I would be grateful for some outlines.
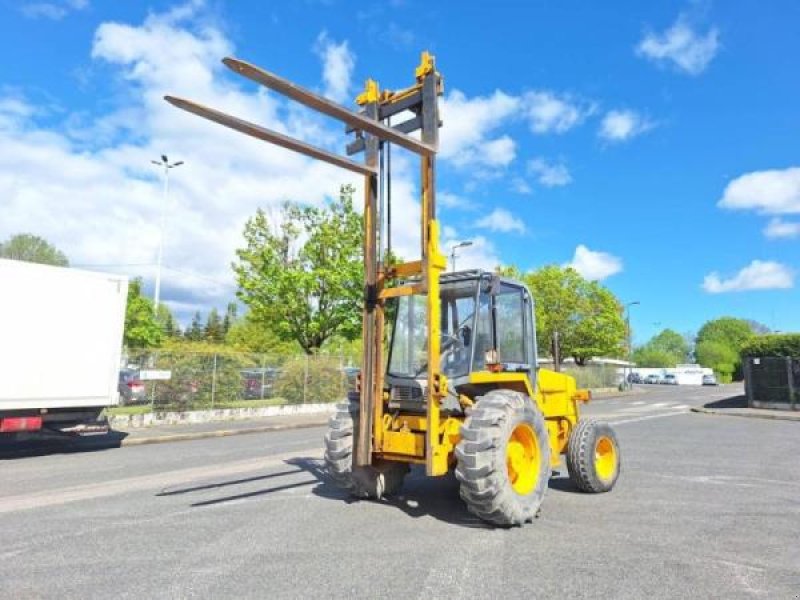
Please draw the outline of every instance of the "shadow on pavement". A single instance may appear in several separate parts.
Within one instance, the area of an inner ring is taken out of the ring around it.
[[[95,436],[78,437],[49,434],[38,435],[16,440],[12,439],[0,441],[0,460],[43,456],[55,454],[64,454],[90,452],[120,448],[123,440],[127,437],[128,433],[117,431],[111,431],[107,434]]]
[[[222,488],[233,485],[237,485],[270,479],[276,477],[284,476],[302,472],[304,472],[300,469],[292,469],[294,470],[283,471],[275,473],[244,478],[222,482],[195,486],[191,487],[159,492],[156,496],[160,497],[165,496],[181,495],[198,491],[203,491]]]
[[[402,488],[398,494],[379,500],[369,500],[354,498],[349,492],[338,487],[329,477],[322,467],[322,460],[299,458],[285,461],[299,467],[314,475],[320,484],[313,489],[312,493],[319,497],[349,504],[357,502],[374,502],[397,508],[410,517],[417,518],[429,516],[448,523],[468,527],[494,529],[491,525],[487,524],[468,512],[458,493],[458,483],[453,474],[441,477],[431,478],[425,476],[423,468],[414,466],[406,477]]]
[[[742,395],[735,396],[718,400],[704,404],[704,408],[713,409],[747,408],[748,406],[746,396]]]

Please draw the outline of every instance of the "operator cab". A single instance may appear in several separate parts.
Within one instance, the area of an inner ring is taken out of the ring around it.
[[[449,412],[462,412],[457,393],[468,391],[471,373],[483,371],[526,372],[534,375],[536,367],[536,346],[532,296],[523,284],[491,273],[471,270],[444,274],[440,278],[441,351],[440,368],[449,381],[447,401],[442,403],[442,410]],[[424,294],[399,297],[391,309],[394,317],[386,381],[389,391],[389,408],[406,411],[425,411],[427,379],[427,337],[426,298]]]

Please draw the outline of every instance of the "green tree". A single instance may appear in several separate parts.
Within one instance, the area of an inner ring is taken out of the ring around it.
[[[689,346],[684,336],[671,329],[665,329],[652,338],[650,342],[653,348],[666,352],[675,357],[676,363],[684,362],[689,352]]]
[[[36,263],[65,267],[70,265],[66,255],[44,239],[31,234],[16,234],[0,245],[0,258],[5,258]]]
[[[710,341],[724,343],[738,352],[744,345],[755,334],[750,322],[746,320],[732,317],[722,317],[706,322],[697,333],[697,344]]]
[[[238,305],[234,302],[229,302],[226,308],[226,312],[223,320],[222,327],[224,336],[226,336],[230,330],[233,324],[237,321],[238,311]]]
[[[220,343],[224,341],[225,333],[223,327],[223,323],[216,308],[212,308],[207,317],[203,335],[204,339],[213,343]]]
[[[232,325],[225,338],[225,343],[240,351],[247,351],[279,357],[291,356],[303,351],[295,340],[283,340],[267,325],[254,321],[249,313]]]
[[[707,343],[713,343],[723,346],[729,351],[725,353],[725,359],[733,355],[732,361],[733,367],[731,372],[736,380],[742,377],[741,368],[740,352],[747,342],[755,335],[750,321],[732,317],[723,317],[706,322],[700,329],[697,335],[695,352],[698,363],[714,368],[712,364],[705,364],[701,357],[700,346]],[[718,348],[714,346],[716,356]],[[727,361],[721,364],[727,365]]]
[[[198,310],[193,316],[190,326],[185,329],[184,338],[191,341],[201,341],[204,336],[204,328],[203,328],[201,315]]]
[[[712,368],[722,382],[730,382],[734,374],[741,363],[738,353],[727,344],[723,342],[719,341],[706,340],[698,343],[695,350],[698,363],[707,367]]]
[[[166,337],[180,337],[181,335],[180,327],[167,305],[163,303],[159,303],[156,319]]]
[[[515,267],[501,269],[502,274],[524,281],[532,291],[535,303],[538,348],[540,352],[549,351],[552,357],[554,333],[558,331],[561,356],[573,356],[577,364],[582,365],[593,356],[620,356],[623,350],[625,335],[625,326],[619,301],[609,290],[597,282],[591,282],[585,279],[572,268],[549,265],[523,275]]]
[[[362,218],[354,211],[352,197],[354,190],[353,186],[342,186],[338,200],[322,208],[286,203],[280,218],[271,221],[261,209],[247,223],[244,231],[245,247],[237,251],[238,262],[233,265],[239,287],[238,297],[249,307],[255,321],[272,324],[277,335],[285,340],[294,340],[309,354],[318,350],[326,340],[335,335],[354,340],[360,333],[363,269],[361,245],[362,237]]]
[[[632,360],[640,367],[662,368],[673,367],[676,365],[675,356],[669,352],[651,347],[648,343],[646,345],[635,349],[632,355]]]
[[[154,314],[153,305],[151,300],[142,296],[141,289],[142,282],[139,278],[129,281],[125,320],[124,337],[124,343],[126,347],[140,349],[160,346],[163,338],[163,331]]]
[[[685,362],[690,351],[689,345],[685,337],[671,329],[665,329],[658,334],[654,336],[643,346],[634,351],[634,360],[639,366],[650,367],[673,367],[679,363]],[[669,364],[644,364],[644,362],[665,362]]]

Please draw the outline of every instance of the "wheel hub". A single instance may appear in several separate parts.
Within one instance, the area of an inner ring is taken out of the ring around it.
[[[609,437],[603,436],[598,439],[595,448],[595,466],[597,474],[602,480],[610,480],[614,475],[617,463],[617,453],[613,442]]]
[[[528,494],[534,487],[539,477],[541,457],[538,440],[532,428],[526,424],[519,424],[513,431],[509,439],[506,450],[508,476],[514,490],[521,495]]]

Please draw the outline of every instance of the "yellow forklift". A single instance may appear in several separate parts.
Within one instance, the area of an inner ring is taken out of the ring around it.
[[[329,163],[364,176],[364,259],[363,358],[356,390],[338,407],[325,436],[325,463],[332,480],[358,497],[377,499],[398,491],[411,465],[423,465],[428,476],[442,476],[454,469],[463,501],[474,515],[500,526],[521,525],[537,516],[552,472],[565,454],[569,476],[580,491],[597,493],[612,490],[620,471],[620,450],[614,430],[605,422],[579,419],[579,403],[590,401],[589,391],[576,389],[574,377],[538,367],[533,296],[523,284],[479,269],[445,274],[446,258],[440,251],[435,195],[435,163],[440,125],[438,98],[443,94],[443,80],[427,51],[416,68],[414,85],[399,91],[382,90],[374,80],[368,80],[353,111],[247,62],[232,58],[222,60],[233,71],[321,113],[343,122],[352,138],[345,157],[185,99],[166,96],[173,105],[246,134]],[[396,264],[391,259],[391,151],[393,144],[420,156],[421,219],[419,259]],[[385,330],[386,315],[391,315],[390,332]],[[363,163],[348,157],[363,153]]]

